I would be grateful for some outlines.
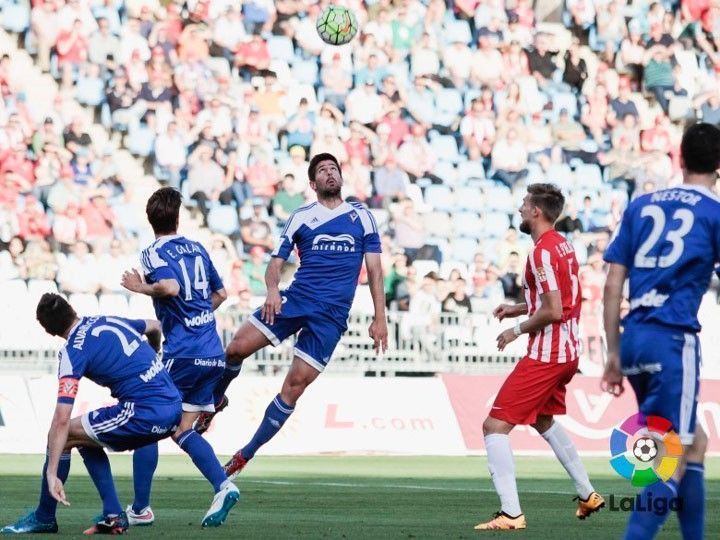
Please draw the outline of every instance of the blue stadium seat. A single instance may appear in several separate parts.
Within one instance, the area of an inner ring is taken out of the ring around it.
[[[527,184],[538,183],[544,183],[546,180],[546,176],[539,163],[533,162],[529,162],[527,166],[528,174],[526,180]]]
[[[436,107],[434,123],[443,126],[449,126],[457,120],[463,109],[463,103],[461,93],[453,88],[444,88],[439,91],[436,97]]]
[[[453,259],[469,264],[473,261],[475,255],[478,251],[478,243],[474,238],[461,237],[453,240],[450,247]]]
[[[486,211],[494,211],[504,213],[512,213],[515,209],[515,205],[512,193],[507,187],[496,185],[491,188],[484,189],[485,197]]]
[[[575,172],[576,185],[580,188],[589,189],[600,189],[603,183],[600,167],[596,164],[586,164],[584,163],[576,167]]]
[[[437,155],[438,159],[455,163],[463,160],[459,154],[456,139],[450,135],[439,135],[430,139],[430,145]]]
[[[105,315],[111,315],[123,317],[128,317],[129,313],[129,309],[127,297],[122,294],[101,294],[99,300],[99,312]]]
[[[563,164],[552,164],[549,168],[546,177],[548,182],[553,183],[565,191],[572,191],[575,187],[574,179],[570,168],[567,164],[561,163]]]
[[[510,226],[510,220],[507,214],[498,212],[490,212],[484,216],[484,220],[485,224],[484,231],[487,237],[504,238],[507,231]]]
[[[553,121],[557,121],[561,109],[567,109],[570,116],[574,118],[578,112],[578,107],[577,98],[573,93],[567,92],[559,92],[561,93],[556,93],[552,96],[553,108]]]
[[[445,30],[444,34],[446,37],[445,41],[448,45],[458,41],[469,45],[472,41],[472,33],[468,22],[464,20],[448,20],[445,24]]]
[[[429,212],[422,215],[425,226],[425,229],[428,235],[444,239],[450,239],[453,235],[453,224],[448,212]]]
[[[431,206],[435,210],[445,211],[449,212],[455,210],[455,200],[452,192],[448,186],[437,184],[428,186],[425,192],[425,199],[427,204]]]
[[[99,308],[98,299],[94,294],[82,293],[75,293],[70,295],[68,300],[75,310],[80,316],[92,316],[100,313]]]
[[[464,237],[477,239],[484,236],[484,226],[483,222],[478,214],[473,212],[460,212],[454,214],[453,219],[454,228],[456,237]]]
[[[289,64],[293,64],[296,58],[294,49],[291,39],[285,36],[273,35],[267,39],[267,44],[270,56],[273,59],[284,60]]]
[[[435,165],[432,172],[437,176],[443,179],[443,181],[446,185],[453,186],[457,184],[457,172],[452,162],[447,161],[439,160]]]
[[[238,233],[240,228],[239,219],[237,211],[233,206],[227,205],[218,205],[211,208],[208,215],[208,226],[211,231],[229,236]]]
[[[462,162],[458,164],[458,176],[460,183],[464,183],[468,179],[485,179],[485,173],[483,165],[479,162],[474,160],[467,160],[469,161]]]
[[[469,210],[477,213],[481,213],[485,210],[486,206],[485,198],[481,190],[475,186],[458,187],[455,192],[456,195],[457,207],[462,210]]]
[[[295,62],[291,70],[292,76],[295,81],[299,83],[314,85],[318,84],[319,81],[318,76],[318,66],[316,60],[302,60]]]

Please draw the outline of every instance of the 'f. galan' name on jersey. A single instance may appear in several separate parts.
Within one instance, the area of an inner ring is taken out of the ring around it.
[[[331,304],[349,308],[352,304],[364,253],[381,253],[380,239],[373,215],[361,204],[344,202],[332,211],[317,202],[296,210],[289,218],[273,256],[287,259],[296,245],[301,263],[287,292],[293,292]]]
[[[548,325],[538,332],[530,334],[528,346],[528,358],[551,363],[564,363],[578,360],[579,350],[578,327],[581,308],[581,293],[578,276],[579,267],[573,246],[567,240],[554,230],[549,230],[538,239],[528,256],[524,275],[526,300],[529,316],[533,315],[541,305],[540,295],[553,291],[560,291],[562,303],[562,320]]]
[[[175,279],[180,285],[180,293],[175,297],[153,299],[156,315],[161,322],[165,341],[163,346],[165,358],[205,358],[222,356],[223,349],[216,327],[211,297],[212,293],[223,288],[223,284],[204,247],[198,243],[178,235],[167,235],[159,238],[141,253],[141,262],[147,283],[154,283],[164,279]]]

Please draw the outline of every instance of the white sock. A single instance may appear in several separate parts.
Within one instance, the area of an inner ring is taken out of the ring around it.
[[[484,437],[488,460],[488,466],[496,491],[501,499],[501,511],[513,517],[522,514],[520,506],[515,477],[515,469],[509,435],[503,434],[489,434]]]
[[[566,432],[559,423],[553,422],[550,428],[541,434],[552,448],[556,456],[568,473],[574,482],[578,495],[583,499],[587,499],[594,490],[591,484],[585,468],[580,458],[574,445],[568,436]]]

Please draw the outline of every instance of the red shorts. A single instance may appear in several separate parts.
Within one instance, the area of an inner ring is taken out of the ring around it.
[[[540,415],[560,415],[566,413],[565,397],[566,391],[565,387],[569,383],[576,372],[578,365],[577,361],[562,363],[547,363],[524,357],[515,367],[503,384],[497,395],[489,416],[515,425],[520,424],[534,424]]]

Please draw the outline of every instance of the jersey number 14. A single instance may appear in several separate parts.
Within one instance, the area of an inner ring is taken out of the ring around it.
[[[196,256],[194,262],[194,288],[197,290],[202,292],[203,299],[207,299],[208,295],[209,281],[208,283],[205,267],[201,256]],[[192,301],[192,294],[191,279],[184,258],[180,258],[179,263],[183,276],[185,295],[185,301]]]

